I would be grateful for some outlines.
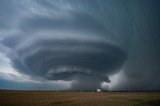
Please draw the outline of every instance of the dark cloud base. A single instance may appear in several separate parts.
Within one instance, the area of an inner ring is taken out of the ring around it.
[[[55,81],[59,80],[70,81],[75,81],[72,85],[72,89],[93,89],[100,88],[100,83],[104,81],[109,83],[110,81],[108,76],[115,74],[122,70],[124,71],[124,75],[119,79],[116,80],[120,81],[114,89],[121,90],[154,90],[160,89],[160,76],[159,69],[160,59],[159,57],[160,51],[159,47],[160,23],[159,1],[146,0],[148,1],[141,0],[141,5],[139,0],[130,1],[124,0],[130,12],[127,11],[125,6],[121,1],[107,0],[94,0],[91,2],[88,0],[83,1],[77,0],[57,0],[51,1],[37,0],[39,1],[27,0],[23,1],[17,0],[0,0],[0,52],[4,53],[11,61],[9,64],[11,65],[20,73],[26,74],[36,78],[42,78]],[[129,12],[133,16],[131,19]],[[124,77],[127,80],[122,81]],[[1,83],[0,88],[3,87]]]
[[[34,74],[41,77],[51,80],[76,80],[81,86],[83,80],[83,82],[86,87],[83,87],[86,89],[92,86],[96,87],[100,86],[98,82],[106,81],[109,82],[108,75],[117,72],[121,67],[125,61],[127,57],[126,53],[118,47],[101,41],[94,41],[90,40],[86,41],[82,41],[74,39],[64,39],[60,40],[57,39],[53,40],[44,40],[35,42],[27,48],[27,54],[26,52],[26,48],[21,49],[18,53],[20,58],[17,58],[14,63],[14,67],[24,66],[30,71],[24,70],[24,73],[30,74]],[[33,50],[34,50],[32,45],[39,45],[37,46],[41,48],[36,51],[34,53]],[[21,62],[18,65],[16,62],[17,61]],[[88,81],[89,81],[88,85],[84,83],[84,82],[88,83]],[[79,86],[76,83],[75,86]]]

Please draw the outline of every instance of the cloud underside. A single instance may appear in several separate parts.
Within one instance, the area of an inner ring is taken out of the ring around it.
[[[20,49],[17,53],[19,58],[16,58],[13,63],[14,63],[14,67],[17,68],[25,73],[32,74],[51,80],[68,80],[66,81],[76,80],[79,82],[83,81],[89,83],[87,82],[89,81],[90,82],[97,87],[97,83],[96,85],[94,81],[99,82],[105,81],[109,82],[108,75],[117,72],[121,67],[126,59],[126,54],[119,48],[113,45],[109,44],[105,42],[88,40],[89,41],[82,41],[75,39],[55,39],[51,40],[44,40],[31,42],[34,44],[31,44],[25,48]],[[22,66],[26,67],[24,69],[20,69],[21,67],[18,66]],[[91,76],[92,80],[90,78]],[[83,76],[83,80],[82,79]]]
[[[37,81],[54,82],[59,81],[64,83],[73,81],[71,89],[93,89],[100,88],[100,82],[103,85],[107,84],[116,90],[131,90],[135,89],[139,90],[152,89],[159,89],[160,82],[159,65],[160,61],[159,56],[160,52],[159,48],[159,20],[160,16],[158,10],[160,6],[158,1],[145,1],[141,0],[142,6],[140,6],[139,0],[131,1],[126,1],[124,0],[130,12],[133,17],[130,16],[124,5],[121,1],[99,0],[90,2],[90,0],[81,1],[77,0],[72,1],[68,0],[56,0],[52,1],[42,0],[35,1],[31,0],[22,1],[18,0],[0,0],[0,54],[3,54],[0,59],[4,61],[7,57],[7,65],[3,65],[1,60],[0,61],[0,72],[6,75],[0,75],[0,81],[3,82],[2,77],[8,77],[10,79],[19,79],[27,81],[33,81],[33,79]],[[12,88],[11,86],[7,86],[8,88]],[[144,11],[142,7],[144,5]],[[145,21],[147,17],[148,21]],[[150,86],[147,86],[149,82]],[[10,78],[11,76],[15,78]],[[1,84],[0,88],[2,88]]]
[[[104,81],[110,83],[108,76],[113,74],[119,71],[127,58],[126,52],[119,46],[114,43],[115,37],[106,27],[102,22],[95,17],[88,13],[80,10],[77,11],[71,10],[64,10],[60,8],[55,10],[53,16],[47,15],[41,15],[32,14],[31,16],[27,14],[23,16],[18,20],[13,28],[15,32],[12,33],[3,38],[4,39],[0,42],[4,45],[9,48],[11,48],[11,52],[15,56],[8,56],[12,62],[12,66],[19,72],[37,77],[40,77],[48,80],[59,81],[57,80],[70,81],[75,81],[72,85],[72,89],[93,89],[100,88],[100,83]],[[64,11],[66,11],[65,15],[60,13]],[[58,13],[55,11],[61,11]],[[80,85],[84,84],[84,86]]]

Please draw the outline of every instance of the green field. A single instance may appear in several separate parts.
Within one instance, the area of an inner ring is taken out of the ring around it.
[[[56,92],[34,91],[0,91],[0,106],[160,106],[160,93],[156,93],[131,92],[99,92],[101,93],[93,92]]]

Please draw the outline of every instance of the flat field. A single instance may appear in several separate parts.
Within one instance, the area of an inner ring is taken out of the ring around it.
[[[160,93],[156,92],[99,92],[101,93],[95,92],[61,92],[41,91],[0,91],[0,106],[160,106]]]

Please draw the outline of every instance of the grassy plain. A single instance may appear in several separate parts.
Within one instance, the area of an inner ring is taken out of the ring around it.
[[[148,93],[144,92],[99,92],[101,93],[93,92],[64,92],[38,91],[0,91],[0,106],[160,106],[160,93],[153,92]]]

